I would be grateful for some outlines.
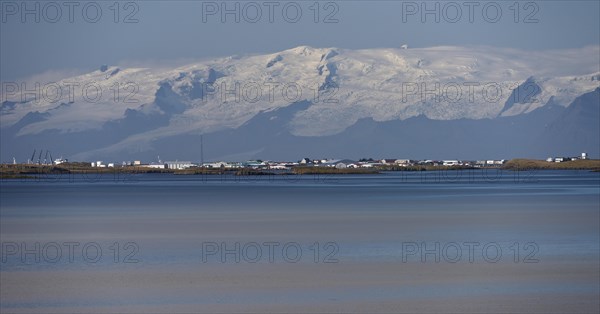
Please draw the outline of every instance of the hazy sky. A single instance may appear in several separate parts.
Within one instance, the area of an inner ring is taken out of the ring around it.
[[[405,1],[320,1],[315,6],[315,1],[232,1],[222,2],[200,1],[124,1],[116,8],[113,1],[80,2],[14,1],[1,0],[0,43],[0,80],[15,80],[44,72],[68,70],[87,71],[95,69],[102,65],[149,63],[230,55],[273,52],[301,45],[348,48],[398,47],[405,43],[412,47],[425,47],[441,45],[485,45],[537,50],[580,47],[600,44],[600,1],[521,1],[515,6],[513,1],[454,2],[438,1],[417,2]],[[237,12],[222,16],[223,8]],[[428,9],[433,13],[423,14]]]

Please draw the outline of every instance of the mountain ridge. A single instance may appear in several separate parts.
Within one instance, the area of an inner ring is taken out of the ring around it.
[[[573,50],[527,53],[512,49],[492,49],[488,47],[439,47],[415,49],[369,49],[355,50],[301,46],[271,54],[240,57],[226,57],[170,69],[108,67],[86,74],[57,82],[58,86],[68,86],[69,81],[101,89],[103,98],[96,102],[88,101],[76,93],[70,101],[19,101],[18,97],[4,100],[1,107],[2,160],[12,159],[13,155],[26,155],[35,148],[46,148],[79,159],[124,159],[162,155],[172,151],[173,158],[186,159],[197,156],[197,152],[179,147],[175,143],[194,141],[199,135],[214,136],[225,143],[235,143],[225,135],[241,137],[262,137],[282,142],[278,144],[246,141],[238,144],[239,150],[215,149],[213,158],[273,153],[296,146],[305,154],[315,153],[324,154],[337,145],[326,140],[361,138],[360,128],[370,128],[374,136],[394,143],[376,129],[390,127],[393,132],[418,132],[422,140],[434,143],[433,149],[420,148],[415,144],[409,147],[413,153],[433,154],[436,147],[450,155],[458,155],[451,146],[433,139],[447,137],[446,141],[457,142],[447,134],[478,133],[478,128],[484,132],[510,132],[510,126],[484,126],[484,122],[494,124],[507,119],[513,123],[545,107],[567,108],[582,96],[598,90],[600,75],[597,71],[599,47],[587,47]],[[576,125],[587,117],[574,115],[565,122],[544,121],[543,127],[536,123],[528,145],[542,136],[537,133],[558,134],[569,125]],[[598,149],[595,135],[587,136],[579,146],[592,154]],[[524,157],[540,157],[553,146],[547,142],[544,147],[532,149]],[[269,125],[269,112],[283,114],[284,123]],[[371,154],[385,151],[403,153],[404,149],[389,149],[377,146]],[[347,145],[348,151],[337,149],[330,154],[354,155],[351,145]],[[527,153],[526,144],[523,149],[506,149],[503,154]],[[579,102],[596,101],[592,96]],[[270,133],[278,134],[279,138],[271,139]],[[508,140],[500,135],[496,141]],[[372,146],[366,139],[363,145]],[[554,128],[546,129],[553,122]]]

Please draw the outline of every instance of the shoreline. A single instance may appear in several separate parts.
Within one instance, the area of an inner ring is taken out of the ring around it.
[[[114,174],[118,173],[131,174],[164,174],[187,175],[232,175],[236,176],[309,175],[330,175],[334,174],[343,175],[372,174],[380,174],[384,172],[393,172],[397,171],[404,172],[438,171],[457,170],[474,170],[499,169],[512,171],[533,170],[588,170],[594,172],[600,172],[600,160],[579,160],[557,163],[531,159],[513,159],[498,167],[445,166],[416,165],[410,166],[377,166],[370,168],[351,168],[340,169],[332,167],[306,166],[297,166],[286,170],[246,168],[225,169],[205,168],[171,169],[160,169],[135,166],[128,166],[109,168],[100,168],[90,167],[88,163],[75,162],[58,165],[6,164],[0,166],[0,179],[37,179],[36,175],[63,174]]]

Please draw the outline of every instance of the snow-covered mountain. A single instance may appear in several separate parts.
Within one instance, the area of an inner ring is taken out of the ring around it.
[[[425,158],[544,157],[549,154],[576,154],[583,150],[598,157],[598,97],[600,82],[600,47],[538,52],[482,47],[438,47],[418,49],[378,49],[352,50],[302,46],[272,54],[223,58],[170,69],[110,67],[50,84],[42,84],[37,88],[29,81],[26,86],[4,81],[1,110],[1,160],[25,159],[35,148],[49,150],[74,160],[106,160],[153,159],[158,153],[165,158],[199,160],[198,137],[204,133],[206,159],[281,158],[296,158],[318,154],[331,157],[358,157],[387,155]]]

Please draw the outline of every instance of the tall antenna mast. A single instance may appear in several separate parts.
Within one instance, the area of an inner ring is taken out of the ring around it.
[[[201,159],[201,167],[204,167],[204,163],[203,150],[203,136],[202,134],[200,139]]]

